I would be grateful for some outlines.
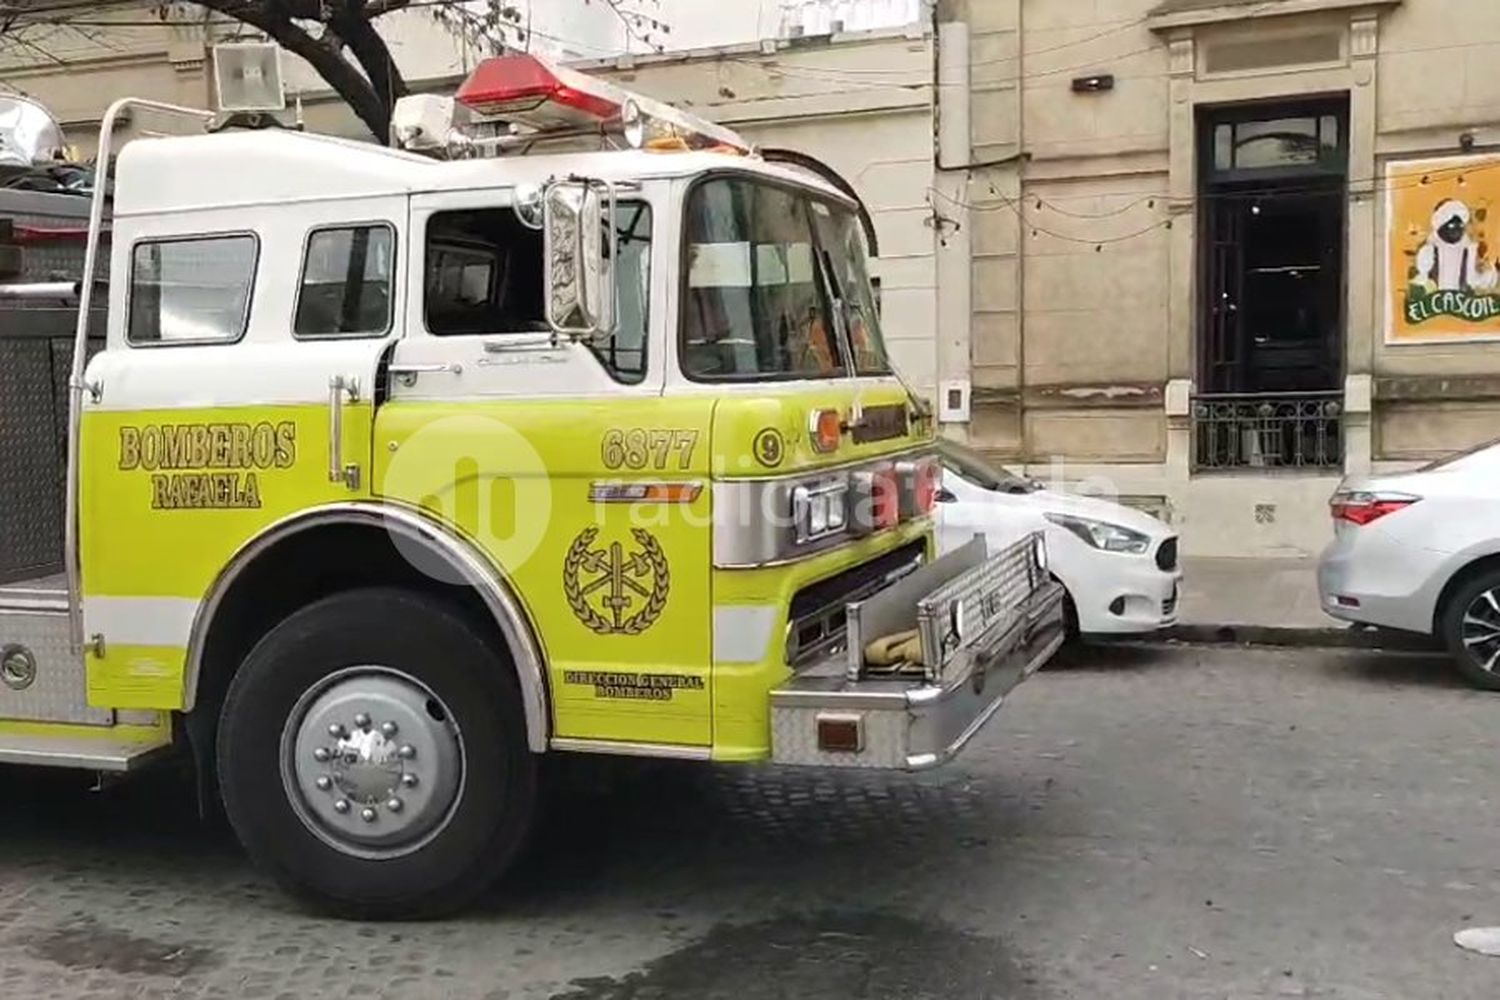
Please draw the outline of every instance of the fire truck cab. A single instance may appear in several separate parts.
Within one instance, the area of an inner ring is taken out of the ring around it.
[[[943,496],[930,412],[890,367],[867,267],[858,204],[838,184],[759,156],[734,134],[523,55],[487,62],[460,93],[460,108],[514,124],[480,138],[443,126],[447,105],[425,101],[398,118],[398,139],[440,157],[276,129],[133,140],[119,152],[111,204],[103,182],[95,190],[87,256],[107,265],[103,338],[95,336],[95,282],[0,285],[0,301],[72,295],[80,301],[67,412],[61,574],[0,585],[0,761],[128,772],[181,748],[194,757],[252,858],[304,899],[336,912],[378,917],[432,914],[464,904],[512,861],[531,824],[542,753],[579,752],[835,767],[923,769],[949,760],[1062,641],[1062,605],[1037,536],[991,552],[982,540],[937,560],[930,513]],[[34,432],[55,445],[64,432],[49,412]],[[5,310],[0,344],[25,317]]]

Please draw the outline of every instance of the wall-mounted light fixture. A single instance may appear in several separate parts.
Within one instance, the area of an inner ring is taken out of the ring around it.
[[[1071,83],[1071,90],[1076,93],[1097,93],[1110,91],[1114,88],[1115,78],[1113,74],[1099,74],[1089,76],[1074,78]]]

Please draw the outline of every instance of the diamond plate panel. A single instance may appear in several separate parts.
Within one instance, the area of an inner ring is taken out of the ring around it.
[[[53,397],[52,412],[58,459],[57,473],[60,491],[66,490],[66,470],[68,421],[70,400],[68,385],[73,354],[73,339],[68,337],[51,339],[51,368]],[[86,363],[105,348],[104,339],[92,339],[87,340]],[[59,533],[63,524],[59,519]],[[61,491],[58,496],[66,496]]]
[[[0,682],[0,719],[110,725],[114,722],[113,711],[92,708],[87,705],[85,666],[82,656],[69,652],[68,621],[66,614],[0,611],[0,648],[19,644],[30,651],[36,663],[35,681],[28,687],[18,691]]]
[[[56,571],[60,567],[62,543],[64,453],[59,446],[51,343],[45,340],[0,338],[0,454],[5,457],[0,463],[0,582],[39,576]]]
[[[75,230],[87,226],[91,199],[82,196],[13,191],[0,191],[0,214],[13,221],[16,226],[44,230]],[[81,275],[85,253],[85,242],[77,238],[33,240],[22,245],[22,271],[12,281],[40,281],[77,278]],[[97,277],[108,278],[108,234],[101,242]]]
[[[904,711],[858,711],[863,720],[864,748],[860,753],[829,753],[818,748],[816,720],[818,715],[828,711],[837,711],[840,715],[852,714],[835,706],[823,708],[794,708],[773,706],[771,715],[773,762],[780,764],[865,769],[905,769],[909,750],[910,716]]]
[[[945,678],[955,669],[966,669],[967,665],[958,654],[960,650],[972,646],[978,638],[1013,624],[1022,613],[1034,591],[1045,583],[1047,576],[1038,563],[1038,550],[1043,543],[1040,535],[1034,533],[1012,543],[978,567],[950,581],[918,602],[918,620],[925,650],[938,650],[936,658]],[[961,631],[953,624],[957,619],[965,622]]]

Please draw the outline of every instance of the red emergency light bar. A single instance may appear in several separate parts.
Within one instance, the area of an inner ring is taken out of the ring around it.
[[[531,54],[518,53],[489,59],[480,64],[462,84],[455,95],[457,101],[482,115],[504,118],[539,130],[596,126],[621,119],[625,102],[600,92],[608,85],[562,67],[553,67]]]
[[[517,53],[491,58],[480,64],[459,88],[454,98],[475,113],[504,120],[541,133],[567,132],[585,130],[622,132],[631,145],[651,149],[725,149],[742,153],[750,151],[747,143],[733,131],[686,114],[666,104],[633,93],[607,81],[554,64],[531,54]]]

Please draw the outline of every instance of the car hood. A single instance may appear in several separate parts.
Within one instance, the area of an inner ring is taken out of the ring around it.
[[[1102,499],[1042,489],[1028,494],[1006,494],[1003,498],[1013,506],[1033,509],[1039,514],[1056,513],[1106,522],[1145,534],[1155,540],[1175,534],[1172,528],[1157,518],[1119,503]]]

